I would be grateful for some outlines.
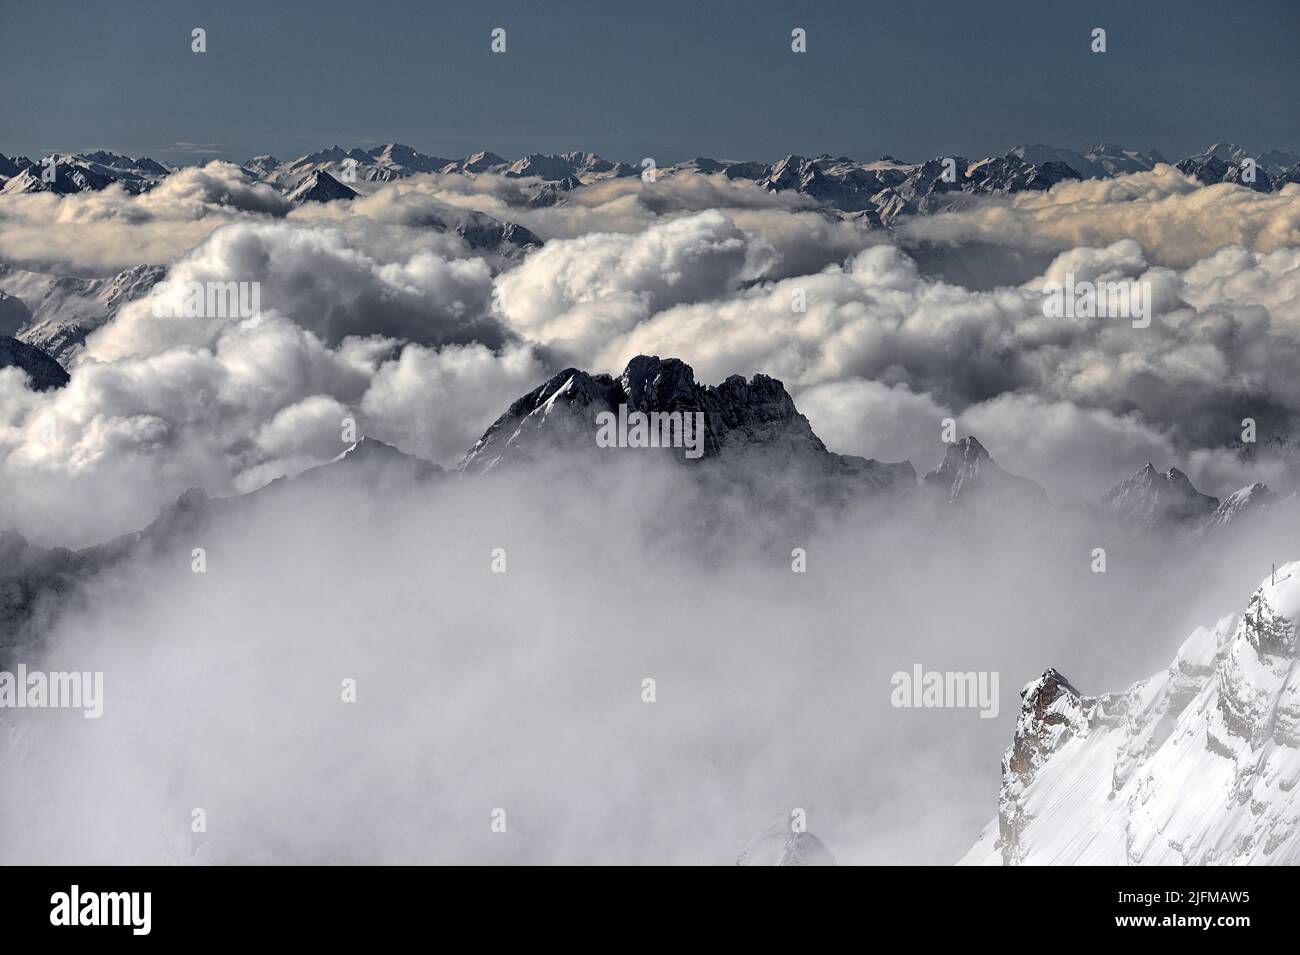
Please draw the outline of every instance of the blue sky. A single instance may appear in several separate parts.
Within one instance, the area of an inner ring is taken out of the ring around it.
[[[1104,140],[1181,157],[1215,140],[1232,140],[1254,151],[1300,147],[1300,1],[1260,0],[1245,6],[1213,0],[1100,0],[1090,3],[821,0],[814,2],[628,2],[573,0],[512,3],[374,2],[187,2],[183,0],[5,3],[0,20],[0,153],[29,155],[102,147],[179,162],[218,156],[239,160],[267,151],[285,159],[335,143],[346,146],[394,140],[449,158],[487,147],[505,156],[583,148],[617,159],[675,161],[697,155],[772,159],[789,152],[915,159],[943,154],[986,155],[1025,141],[1077,147]],[[489,31],[498,26],[508,29],[508,53],[489,52]],[[1108,30],[1108,53],[1089,52],[1090,30],[1097,25]],[[790,29],[807,29],[808,54],[790,53]],[[207,29],[208,53],[190,52],[190,29]]]

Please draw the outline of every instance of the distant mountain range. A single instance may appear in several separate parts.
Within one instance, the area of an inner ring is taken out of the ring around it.
[[[789,155],[774,163],[701,157],[656,170],[657,175],[669,176],[686,171],[750,181],[769,192],[792,192],[832,211],[876,225],[888,225],[903,217],[951,209],[976,196],[1044,190],[1063,180],[1112,177],[1149,170],[1169,161],[1155,150],[1139,151],[1101,142],[1082,151],[1042,145],[1019,145],[1000,155],[973,160],[958,156],[939,157],[922,162],[904,162],[889,156],[868,163],[845,157]],[[641,165],[608,161],[593,153],[531,154],[512,161],[485,150],[460,159],[429,156],[403,144],[391,143],[366,149],[334,146],[284,162],[271,155],[256,156],[240,166],[249,179],[269,185],[295,203],[349,200],[377,185],[423,173],[458,175],[491,174],[522,181],[531,191],[525,204],[537,208],[563,203],[574,190],[601,180],[640,176]],[[51,192],[61,194],[101,190],[116,183],[133,195],[149,190],[176,170],[146,157],[135,158],[101,150],[56,156],[52,181],[47,181],[40,161],[0,154],[0,193]],[[1205,184],[1234,183],[1269,193],[1300,180],[1300,154],[1272,149],[1253,155],[1235,144],[1217,143],[1176,163],[1177,169]]]
[[[1004,155],[974,160],[948,156],[911,164],[889,156],[867,163],[848,158],[787,156],[773,164],[700,157],[656,170],[657,177],[691,172],[747,182],[769,193],[789,193],[823,214],[886,229],[908,217],[960,209],[984,197],[1045,190],[1062,181],[1118,176],[1151,169],[1166,160],[1158,153],[1125,149],[1102,143],[1080,152],[1041,145],[1017,146]],[[261,183],[278,194],[285,211],[296,204],[348,202],[387,182],[427,173],[461,176],[497,175],[518,184],[505,198],[514,208],[533,209],[565,205],[576,192],[604,180],[640,176],[640,166],[604,160],[593,153],[533,154],[512,161],[485,150],[456,160],[430,156],[396,143],[365,149],[334,146],[285,163],[272,156],[257,156],[239,167],[250,183]],[[41,349],[67,367],[89,333],[111,319],[121,305],[147,294],[167,273],[162,265],[140,265],[103,280],[28,272],[0,263],[0,333]],[[132,196],[148,192],[178,170],[151,159],[98,151],[57,156],[51,182],[41,162],[0,154],[0,198],[27,193],[74,194],[119,186]],[[1300,155],[1272,150],[1257,155],[1253,182],[1248,180],[1245,149],[1222,142],[1176,164],[1178,169],[1202,184],[1233,183],[1259,191],[1273,191],[1300,180]],[[540,237],[518,223],[479,212],[450,210],[443,217],[422,219],[428,227],[460,236],[473,252],[510,264],[544,243]]]

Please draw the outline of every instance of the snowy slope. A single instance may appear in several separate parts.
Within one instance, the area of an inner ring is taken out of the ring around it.
[[[1187,638],[1168,669],[1120,694],[1085,698],[1053,669],[1026,687],[1014,742],[1005,755],[998,813],[960,864],[1294,864],[1300,861],[1300,675],[1296,663],[1296,621],[1300,619],[1300,562],[1289,563],[1268,576],[1252,595],[1243,613],[1223,618],[1213,629],[1199,628]]]
[[[1280,501],[1279,496],[1263,483],[1256,482],[1234,492],[1224,499],[1204,527],[1204,532],[1211,532],[1240,524],[1278,505]]]
[[[41,349],[66,365],[79,352],[87,334],[112,319],[123,305],[146,295],[166,274],[165,267],[150,265],[135,266],[109,278],[83,278],[25,271],[0,264],[0,292],[23,303],[29,314],[21,327],[4,332]]]

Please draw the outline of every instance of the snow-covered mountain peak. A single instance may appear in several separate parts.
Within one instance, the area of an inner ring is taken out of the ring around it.
[[[1297,666],[1297,622],[1300,618],[1300,560],[1273,569],[1250,597],[1243,612],[1223,618],[1212,628],[1198,628],[1185,640],[1167,669],[1119,694],[1086,698],[1052,669],[1025,688],[1012,744],[1004,757],[997,816],[962,861],[968,864],[1293,864],[1300,861],[1300,811],[1294,793],[1300,781],[1300,670]]]
[[[358,196],[357,192],[341,182],[323,169],[316,169],[303,182],[290,192],[286,198],[295,203],[312,202],[327,202],[342,199],[352,199]]]
[[[480,150],[454,165],[458,172],[475,173],[484,172],[497,167],[503,167],[508,164],[505,159],[494,153],[486,150]]]
[[[1203,158],[1212,157],[1226,163],[1238,163],[1251,154],[1245,149],[1235,144],[1227,142],[1220,142],[1209,145],[1199,156]]]

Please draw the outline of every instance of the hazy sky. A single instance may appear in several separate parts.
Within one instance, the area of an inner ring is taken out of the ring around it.
[[[1216,0],[1094,2],[1070,6],[1021,0],[909,3],[658,0],[654,2],[451,3],[401,0],[286,2],[120,0],[96,5],[50,0],[39,4],[7,3],[0,35],[0,83],[7,92],[0,122],[0,152],[29,155],[104,147],[178,162],[218,156],[239,160],[267,151],[285,159],[331,145],[399,140],[431,154],[454,157],[485,147],[507,156],[581,148],[628,160],[650,155],[666,163],[699,154],[771,159],[790,152],[921,158],[946,153],[985,155],[1024,141],[1078,147],[1105,140],[1182,157],[1220,139],[1256,150],[1300,147],[1300,112],[1287,106],[1300,78],[1300,5],[1292,0],[1258,0],[1245,8]],[[508,29],[508,53],[491,54],[488,33],[497,26]],[[1091,54],[1089,31],[1098,25],[1108,30],[1108,53]],[[190,30],[200,25],[208,32],[208,53],[191,53]],[[808,53],[790,52],[790,30],[807,30]]]

